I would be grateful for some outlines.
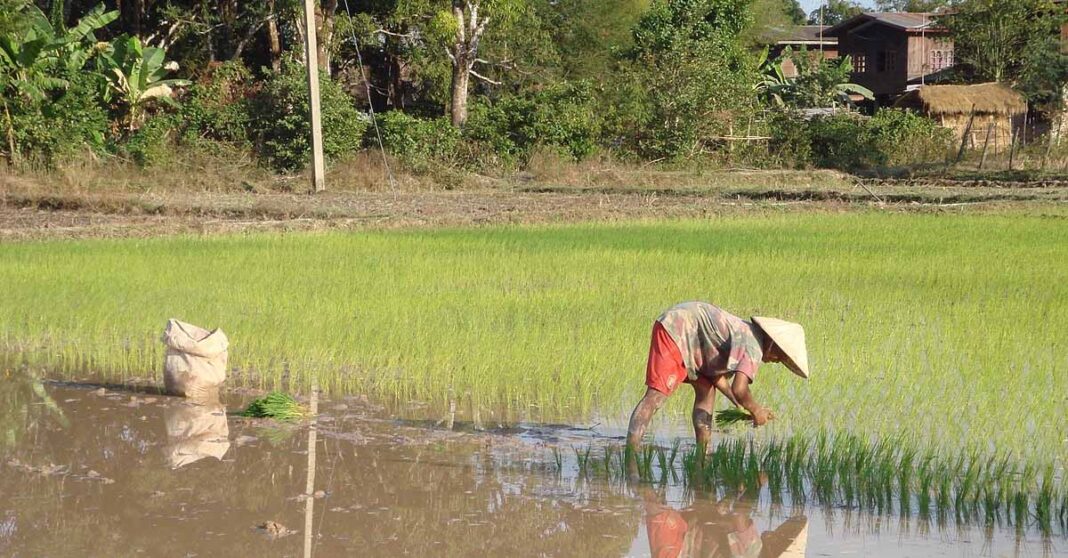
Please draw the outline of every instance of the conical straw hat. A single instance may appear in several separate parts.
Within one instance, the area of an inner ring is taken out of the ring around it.
[[[809,375],[804,329],[800,324],[789,322],[774,318],[753,316],[753,320],[772,340],[785,354],[787,358],[784,363],[791,371],[800,376],[807,379]]]

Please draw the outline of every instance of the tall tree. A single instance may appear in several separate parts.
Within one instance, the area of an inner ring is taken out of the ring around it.
[[[798,25],[803,25],[806,23],[807,19],[806,13],[798,0],[779,0],[782,6],[782,10],[788,17],[793,24]]]
[[[497,25],[506,25],[515,19],[518,13],[526,7],[522,0],[452,0],[449,17],[439,11],[439,29],[447,30],[451,36],[447,41],[446,49],[452,68],[451,77],[449,115],[454,126],[461,127],[467,119],[468,97],[472,76],[484,79],[489,79],[475,70],[476,63],[480,62],[479,51],[483,37],[491,22]]]
[[[606,94],[611,96],[612,110],[606,126],[614,141],[646,156],[656,158],[682,158],[698,156],[722,147],[722,139],[736,126],[744,126],[755,110],[754,88],[757,82],[757,60],[741,40],[753,22],[750,0],[667,0],[654,3],[634,28],[634,45],[625,55],[625,63]]]
[[[757,46],[762,46],[767,44],[769,38],[780,36],[794,26],[806,24],[806,14],[796,0],[753,0],[751,7],[753,22],[743,35],[744,41]]]
[[[1019,74],[1025,62],[1025,54],[1028,45],[1037,39],[1046,37],[1058,31],[1058,24],[1063,17],[1050,0],[966,0],[955,5],[955,9],[938,19],[939,23],[945,26],[953,37],[955,46],[955,59],[960,66],[975,79],[987,81],[1011,81]]]
[[[954,10],[940,17],[937,21],[948,28],[954,40],[956,62],[966,76],[975,81],[991,81],[1011,83],[1028,97],[1029,101],[1048,110],[1059,109],[1063,103],[1063,92],[1068,82],[1068,62],[1060,38],[1061,26],[1067,22],[1063,6],[1050,0],[966,0],[954,5]]]
[[[650,5],[650,0],[559,0],[551,3],[553,40],[560,52],[563,73],[567,78],[584,79],[601,79],[610,72],[615,60],[615,52],[631,46],[632,28]]]
[[[808,23],[814,25],[822,24],[825,25],[835,25],[864,12],[863,7],[853,0],[827,0],[825,4],[810,12]]]

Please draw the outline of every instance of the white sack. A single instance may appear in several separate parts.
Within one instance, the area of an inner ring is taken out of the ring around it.
[[[162,340],[167,347],[165,360],[164,375],[165,390],[169,394],[197,398],[216,397],[219,386],[225,381],[228,355],[228,339],[220,329],[209,331],[194,325],[171,319],[167,323]]]

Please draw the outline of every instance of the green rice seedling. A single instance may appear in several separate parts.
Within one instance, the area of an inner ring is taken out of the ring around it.
[[[716,412],[714,416],[715,422],[718,427],[722,429],[726,429],[743,422],[752,422],[753,418],[746,410],[736,407],[730,407]]]
[[[962,453],[962,460],[967,463],[967,467],[963,474],[962,480],[957,489],[954,508],[957,518],[963,518],[968,516],[969,504],[969,499],[978,488],[978,482],[983,466],[979,458],[978,454],[973,452],[967,455],[966,460]]]
[[[1016,525],[1018,530],[1022,530],[1028,523],[1030,518],[1029,495],[1025,490],[1017,490],[1012,499],[1013,523]]]
[[[936,507],[938,510],[940,519],[943,519],[950,508],[951,502],[953,473],[948,468],[944,462],[939,468],[938,481],[938,490],[936,500]]]
[[[578,447],[572,447],[576,455],[576,461],[578,466],[579,474],[583,476],[588,475],[589,471],[590,458],[592,450],[592,446],[587,446],[580,450]]]
[[[612,468],[613,458],[616,453],[616,448],[612,446],[606,446],[604,450],[604,455],[602,463],[604,473],[606,478],[611,478],[613,469]]]
[[[1060,487],[1062,492],[1061,501],[1061,524],[1061,528],[1068,532],[1068,490],[1066,490],[1064,484]]]
[[[553,459],[554,471],[560,474],[563,470],[563,457],[560,451],[560,449],[554,446],[551,451]]]
[[[1000,518],[1000,509],[1001,505],[1000,492],[997,486],[993,485],[987,485],[982,488],[983,498],[983,509],[985,518],[988,524],[993,523]]]
[[[912,484],[912,476],[914,472],[914,462],[916,455],[916,450],[909,446],[905,446],[901,451],[901,455],[897,462],[898,480],[898,499],[900,507],[901,515],[908,517],[911,511],[911,496],[914,491]]]
[[[269,393],[265,396],[253,400],[241,414],[242,416],[256,418],[269,418],[282,421],[294,421],[308,417],[308,411],[290,395],[276,391]]]
[[[679,456],[682,443],[680,439],[676,439],[673,443],[670,452],[668,456],[668,460],[667,467],[674,469],[674,465]]]
[[[935,457],[932,453],[928,452],[921,461],[917,472],[918,484],[918,488],[917,493],[918,497],[917,505],[921,518],[925,518],[929,517],[931,502],[931,494],[933,489],[934,473],[932,462]]]
[[[1055,470],[1051,464],[1045,470],[1042,476],[1041,486],[1036,497],[1035,506],[1035,514],[1037,523],[1044,534],[1048,535],[1051,531],[1054,490],[1054,480]]]
[[[639,472],[641,480],[648,482],[652,481],[652,476],[653,460],[658,448],[653,445],[648,445],[643,447],[641,452],[639,454],[641,457],[638,463]]]

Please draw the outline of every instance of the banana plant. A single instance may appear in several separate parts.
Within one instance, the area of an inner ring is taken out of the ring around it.
[[[159,103],[177,106],[173,98],[173,88],[190,85],[190,81],[182,79],[165,79],[167,75],[178,67],[176,62],[166,62],[164,49],[143,46],[139,38],[123,35],[113,40],[103,51],[100,58],[103,68],[103,74],[108,83],[106,99],[117,101],[119,105],[125,108],[124,120],[128,130],[134,131],[143,123],[146,109],[153,103]]]
[[[106,11],[102,4],[93,8],[71,29],[57,31],[42,11],[33,5],[26,6],[24,16],[27,22],[20,33],[0,36],[0,89],[12,88],[18,93],[37,101],[44,100],[49,91],[65,89],[70,83],[62,77],[64,69],[67,73],[81,70],[95,51],[92,45],[95,41],[94,32],[117,19],[118,11]]]
[[[754,88],[757,94],[779,107],[785,106],[785,97],[793,82],[786,77],[782,67],[782,58],[773,59],[769,58],[769,49],[765,47],[758,58],[759,78]]]
[[[760,77],[755,89],[758,95],[768,102],[780,107],[788,105],[795,108],[819,108],[837,105],[853,106],[852,96],[856,95],[868,100],[874,100],[874,94],[870,89],[855,83],[847,82],[852,68],[851,58],[847,56],[837,60],[825,60],[821,57],[815,56],[804,49],[796,56],[788,47],[779,58],[769,59],[767,50],[760,56]],[[787,78],[782,70],[782,61],[787,58],[792,59],[797,69],[797,77]]]

